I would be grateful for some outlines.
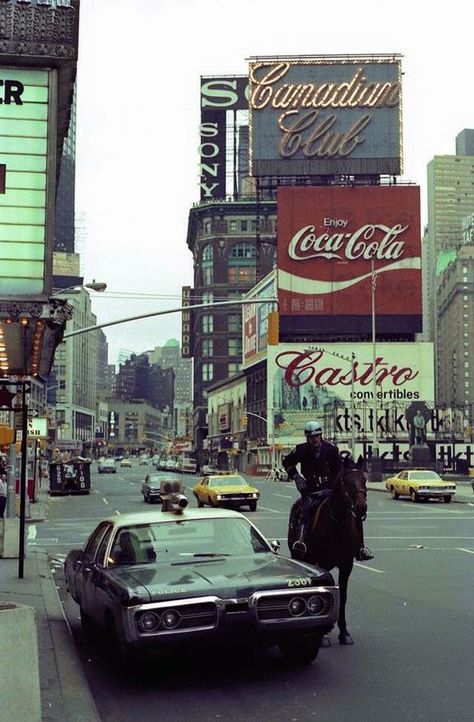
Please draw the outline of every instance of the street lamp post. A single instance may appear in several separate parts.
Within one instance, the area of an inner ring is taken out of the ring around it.
[[[55,296],[63,294],[75,290],[79,290],[82,288],[98,292],[102,292],[106,290],[107,286],[106,282],[96,282],[94,279],[91,283],[83,284],[77,284],[64,288],[55,288],[51,296]]]
[[[373,418],[372,422],[373,428],[372,457],[378,457],[377,424],[377,394],[376,371],[376,338],[375,315],[375,291],[377,275],[374,268],[374,260],[372,257],[371,262],[371,300],[372,334],[372,344],[373,378],[372,382],[373,394]]]

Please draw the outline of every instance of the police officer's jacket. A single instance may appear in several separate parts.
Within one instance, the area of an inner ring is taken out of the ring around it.
[[[341,459],[337,447],[323,439],[318,449],[307,442],[299,444],[283,459],[282,463],[290,479],[294,479],[298,472],[295,466],[300,463],[301,473],[307,481],[310,492],[324,488],[330,488],[334,480],[340,472],[342,465]]]

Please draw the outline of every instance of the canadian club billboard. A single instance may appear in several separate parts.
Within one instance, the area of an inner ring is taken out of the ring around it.
[[[331,343],[313,348],[299,344],[283,344],[268,346],[267,371],[269,419],[273,420],[273,430],[270,423],[269,434],[278,443],[291,445],[304,440],[304,423],[317,418],[323,423],[324,434],[338,442],[350,439],[353,423],[358,441],[372,437],[374,423],[381,438],[389,437],[409,442],[409,427],[406,415],[408,409],[414,402],[425,402],[428,407],[433,408],[434,390],[433,344],[428,342],[404,343],[377,343],[374,357],[372,343]],[[376,400],[374,405],[374,379]]]
[[[419,186],[375,186],[340,187],[281,187],[278,192],[278,292],[280,315],[287,316],[347,317],[346,330],[352,330],[352,318],[372,315],[372,283],[375,289],[374,313],[379,317],[403,316],[403,329],[406,334],[421,331],[422,300],[421,295],[421,251]]]

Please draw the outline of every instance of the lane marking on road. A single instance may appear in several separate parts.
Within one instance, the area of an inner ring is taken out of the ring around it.
[[[105,504],[109,505],[109,503],[106,498],[103,497],[103,500]]]
[[[28,540],[35,539],[37,535],[37,529],[36,525],[29,525],[28,532]]]
[[[474,536],[428,536],[420,534],[412,534],[414,535],[394,536],[386,536],[388,535],[380,536],[367,536],[368,539],[386,540],[393,539],[433,539],[437,540],[450,539],[474,539]]]
[[[115,512],[118,516],[119,515],[122,513],[118,510],[115,510]]]
[[[129,482],[131,481],[127,482],[133,487],[135,486],[135,483],[133,482]]]
[[[385,573],[385,571],[359,563],[358,562],[354,562],[354,566],[355,566],[366,571],[368,571],[376,573],[381,573],[381,574]]]
[[[277,493],[274,493],[273,496],[274,496],[287,499],[292,499],[295,498],[289,495],[285,495]]]
[[[464,548],[460,548],[457,550],[470,554],[474,554],[474,550],[469,550]]]
[[[261,509],[265,511],[269,511],[278,514],[288,514],[288,512],[286,509],[285,511],[277,510],[270,508],[262,506],[259,506],[259,509]]]
[[[94,493],[99,494],[99,493],[98,489],[94,489]]]

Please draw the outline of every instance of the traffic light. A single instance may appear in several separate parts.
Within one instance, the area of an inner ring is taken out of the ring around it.
[[[243,415],[241,419],[241,425],[244,430],[246,430],[248,425],[248,419],[247,415]]]

